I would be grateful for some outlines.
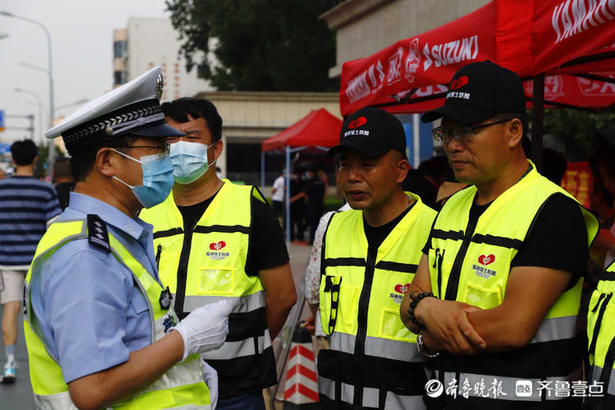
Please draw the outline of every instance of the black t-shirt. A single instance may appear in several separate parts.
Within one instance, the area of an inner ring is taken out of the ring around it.
[[[410,210],[416,202],[414,202],[411,206],[407,207],[401,214],[391,221],[383,225],[376,227],[371,227],[364,218],[364,230],[368,243],[369,249],[377,249],[382,243],[388,235],[401,220]]]
[[[305,187],[305,193],[307,196],[308,203],[311,205],[322,205],[325,192],[325,184],[320,178],[316,177],[308,180]]]
[[[289,256],[284,239],[283,233],[278,221],[271,207],[267,204],[252,196],[252,230],[249,244],[248,259],[246,263],[246,271],[249,275],[254,276],[258,275],[259,270],[274,268],[283,265],[289,261]],[[190,206],[178,206],[184,221],[184,231],[190,230],[193,228],[217,194],[217,193],[210,198],[200,203]]]
[[[520,266],[534,266],[569,271],[576,277],[586,274],[588,257],[587,236],[584,219],[578,204],[570,198],[558,193],[547,199],[537,214],[522,246],[512,260],[511,267]],[[468,227],[473,231],[478,219],[490,204],[479,206],[474,204],[470,211]],[[427,254],[431,244],[431,235],[422,253]]]

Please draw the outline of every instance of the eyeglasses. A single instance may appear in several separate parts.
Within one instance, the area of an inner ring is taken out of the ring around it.
[[[453,128],[444,128],[441,126],[432,129],[432,134],[434,139],[441,142],[446,145],[453,138],[461,143],[465,143],[470,142],[475,133],[482,128],[511,121],[514,117],[488,123],[465,127]]]
[[[154,145],[126,145],[114,146],[111,148],[141,148],[154,149],[158,150],[160,154],[165,155],[169,155],[170,151],[170,144],[168,143],[162,143],[164,144]]]

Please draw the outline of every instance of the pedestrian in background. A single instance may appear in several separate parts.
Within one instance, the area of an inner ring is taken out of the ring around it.
[[[16,378],[15,348],[18,334],[17,322],[23,294],[23,287],[25,276],[34,255],[37,245],[50,223],[60,214],[61,210],[56,192],[52,186],[34,177],[34,169],[38,156],[38,149],[32,140],[16,141],[11,146],[11,154],[16,170],[13,176],[0,180],[0,300],[3,306],[2,329],[6,358],[2,379],[2,383],[13,383]]]
[[[272,188],[272,203],[275,214],[279,221],[280,226],[284,226],[283,222],[284,220],[284,200],[286,192],[285,191],[285,175],[286,169],[283,169],[279,176],[275,179]]]
[[[324,182],[317,174],[317,169],[320,167],[316,164],[312,164],[306,173],[305,196],[306,194],[306,218],[309,229],[309,245],[313,244],[315,232],[321,217],[324,212],[324,198],[326,186]]]
[[[53,179],[60,203],[62,209],[65,209],[68,205],[70,192],[72,192],[75,186],[75,182],[70,169],[70,159],[65,157],[56,158],[53,171]]]

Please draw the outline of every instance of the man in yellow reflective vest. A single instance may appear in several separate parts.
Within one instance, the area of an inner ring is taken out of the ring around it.
[[[332,215],[323,240],[319,305],[323,332],[330,337],[330,350],[321,350],[318,357],[319,389],[322,409],[424,409],[422,393],[426,381],[421,354],[417,350],[416,335],[407,330],[398,315],[402,297],[414,277],[421,253],[436,212],[424,204],[417,195],[404,192],[401,187],[410,167],[406,155],[405,133],[399,119],[385,111],[365,107],[352,115],[344,122],[340,136],[340,144],[328,152],[336,157],[338,187],[352,209]]]
[[[597,220],[565,191],[539,174],[533,164],[527,160],[522,146],[525,127],[525,97],[521,81],[516,74],[491,62],[467,64],[454,75],[444,106],[423,115],[423,122],[443,117],[441,125],[433,129],[434,138],[441,141],[457,180],[471,185],[455,194],[445,203],[433,226],[414,280],[401,308],[402,318],[411,330],[418,333],[418,345],[427,355],[426,365],[429,375],[425,397],[430,409],[578,409],[580,404],[571,389],[572,381],[579,378],[584,352],[583,339],[575,326],[580,303],[583,275],[586,270],[588,249],[598,229]]]
[[[211,409],[215,387],[210,391],[205,383],[198,354],[221,346],[228,331],[228,316],[233,307],[232,303],[221,302],[195,311],[179,323],[170,305],[170,293],[159,281],[152,246],[152,227],[135,217],[141,208],[150,207],[164,200],[171,189],[173,178],[165,137],[182,135],[165,124],[158,100],[161,94],[161,69],[156,67],[134,80],[87,104],[45,134],[49,139],[61,135],[71,157],[71,167],[77,183],[67,208],[50,227],[39,243],[26,279],[24,332],[26,337],[31,381],[36,407],[40,409],[110,408],[125,409],[163,409],[172,408]]]
[[[589,304],[587,323],[588,350],[590,370],[587,383],[593,386],[594,391],[589,393],[587,409],[592,410],[606,410],[615,407],[615,375],[615,328],[612,324],[615,319],[615,301],[613,297],[615,290],[615,262],[613,262],[600,274],[596,288],[593,292]]]
[[[217,178],[215,163],[223,152],[222,120],[214,105],[208,99],[182,98],[162,105],[168,124],[186,135],[170,138],[170,158],[174,168],[175,181],[172,192],[160,205],[145,210],[139,215],[142,219],[154,225],[154,245],[162,283],[169,286],[174,298],[174,307],[180,319],[195,309],[220,300],[238,301],[229,320],[229,335],[223,346],[202,356],[218,371],[220,397],[218,409],[264,409],[262,389],[276,383],[275,362],[271,342],[283,326],[289,311],[296,301],[296,292],[290,270],[288,254],[280,226],[272,210],[256,187],[236,184]]]

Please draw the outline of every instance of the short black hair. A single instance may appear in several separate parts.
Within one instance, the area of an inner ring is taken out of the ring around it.
[[[434,156],[434,157],[424,160],[420,163],[417,169],[420,174],[424,176],[428,176],[432,178],[438,185],[442,183],[446,178],[451,170],[448,160],[446,156]]]
[[[70,164],[71,172],[75,181],[84,181],[92,169],[95,162],[97,152],[104,147],[120,147],[130,145],[132,145],[139,137],[129,134],[127,134],[113,139],[103,141],[88,148],[83,148],[76,152],[71,153]]]
[[[161,108],[165,115],[180,123],[189,121],[188,114],[194,119],[201,118],[205,119],[213,140],[212,142],[220,140],[222,136],[222,119],[213,103],[208,100],[189,97],[184,97],[179,99],[161,104]]]
[[[55,160],[54,164],[53,171],[54,178],[65,177],[71,177],[70,163],[70,159],[65,157],[60,157]]]
[[[567,161],[563,154],[550,148],[543,148],[542,153],[542,164],[538,171],[545,177],[556,184],[561,186],[561,182],[566,172],[567,166]]]
[[[38,153],[38,149],[34,142],[29,139],[25,139],[27,140],[17,141],[12,144],[10,148],[12,157],[15,163],[20,166],[31,165],[34,161]]]

